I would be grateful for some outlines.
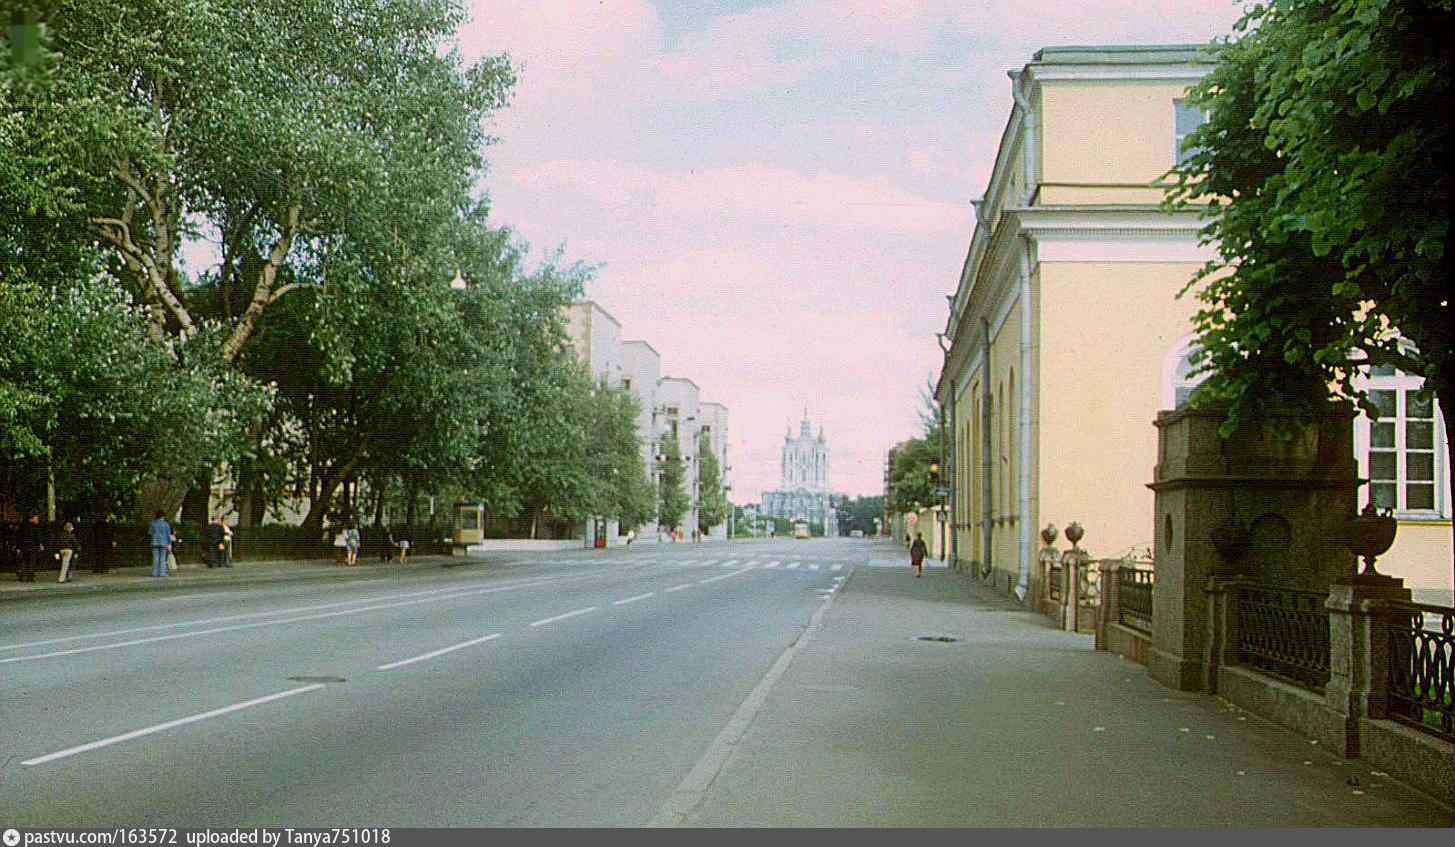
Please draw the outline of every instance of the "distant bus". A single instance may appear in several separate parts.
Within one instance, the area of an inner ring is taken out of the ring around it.
[[[810,528],[808,523],[799,522],[794,525],[793,534],[793,538],[810,538]]]

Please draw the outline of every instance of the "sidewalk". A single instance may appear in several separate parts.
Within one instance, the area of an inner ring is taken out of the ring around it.
[[[412,555],[406,565],[393,561],[380,562],[377,558],[360,557],[358,564],[349,567],[337,566],[332,558],[276,560],[237,560],[232,568],[209,568],[200,562],[184,561],[183,567],[164,578],[151,577],[150,566],[112,568],[104,573],[94,573],[83,567],[72,571],[72,581],[64,584],[58,583],[58,571],[38,571],[34,582],[20,582],[14,573],[0,573],[0,600],[64,596],[110,591],[174,589],[203,584],[238,584],[310,579],[320,580],[338,577],[406,572],[412,569],[505,561],[505,553],[476,553],[469,556]]]
[[[691,826],[1138,826],[1251,826],[1448,827],[1455,824],[1451,807],[1380,775],[1365,762],[1330,755],[1309,741],[1210,696],[1174,691],[1151,680],[1140,665],[1093,649],[1091,636],[1068,633],[936,562],[917,580],[900,545],[879,541],[867,566],[860,565],[773,689],[685,824]],[[953,642],[917,640],[922,636],[955,638]]]

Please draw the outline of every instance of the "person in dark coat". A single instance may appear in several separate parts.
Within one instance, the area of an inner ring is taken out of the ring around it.
[[[35,569],[42,563],[42,558],[47,551],[47,539],[40,523],[39,512],[32,511],[27,520],[21,527],[18,536],[18,546],[21,557],[19,576],[19,581],[33,582],[35,578]]]
[[[225,558],[226,550],[225,532],[219,517],[214,517],[212,521],[207,525],[205,533],[206,547],[206,567],[215,568],[221,566]]]
[[[108,572],[112,564],[117,546],[115,531],[114,516],[108,513],[103,519],[90,523],[90,543],[86,556],[93,574]]]
[[[909,552],[912,566],[915,568],[917,578],[922,577],[922,569],[923,561],[927,554],[927,547],[920,533],[916,533],[914,542],[911,544]]]

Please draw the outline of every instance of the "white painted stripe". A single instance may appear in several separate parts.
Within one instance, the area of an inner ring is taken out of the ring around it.
[[[681,584],[664,589],[663,588],[663,593],[668,593],[688,589],[695,586],[692,584]]]
[[[698,584],[705,584],[733,577],[748,572],[749,569],[744,569],[721,575],[700,580]]]
[[[823,603],[810,619],[808,625],[795,641],[780,656],[739,707],[699,761],[672,793],[665,804],[647,825],[653,827],[667,827],[681,825],[702,800],[707,790],[731,756],[756,714],[760,711],[776,681],[783,676],[796,654],[820,627],[823,618],[833,601],[833,596],[826,596]]]
[[[384,599],[393,600],[418,597],[427,597],[461,592],[457,586],[419,591],[383,595],[383,597],[365,598],[258,612],[215,617],[72,636],[0,646],[0,650],[12,650],[96,638],[102,638],[189,626],[194,626],[303,612],[310,612],[347,606],[356,606]],[[611,572],[615,569],[598,569],[590,572],[566,577],[540,578],[482,589],[486,591],[499,591],[550,584],[561,581],[576,581]]]
[[[787,565],[785,569],[790,569],[790,570],[799,568],[801,563],[796,561]]]
[[[807,569],[815,571],[820,570],[820,565],[815,563],[816,564],[809,564]]]
[[[200,721],[264,703],[324,688],[323,684],[316,683],[179,719],[141,729],[23,761],[22,765],[36,765],[163,731],[180,726]]]
[[[456,590],[453,594],[364,606],[330,612],[198,630],[93,646],[32,655],[0,659],[0,664],[50,658],[153,643],[183,638],[312,620],[316,620],[355,614],[360,612],[414,605],[429,602],[538,586],[566,580],[590,578],[583,575],[561,579],[543,580],[538,582],[478,589]]]
[[[696,563],[705,566],[710,566],[716,563],[717,560],[713,559],[706,560],[701,560]]]
[[[738,564],[738,560],[729,560],[722,563],[719,567],[725,568],[732,567]]]
[[[530,623],[529,626],[534,627],[542,626],[562,620],[596,611],[598,607],[588,607]]]
[[[474,639],[410,658],[378,666],[377,670],[388,670],[439,656],[461,649],[501,637],[502,633],[496,633],[482,637]]]
[[[774,569],[779,568],[780,562],[775,560],[768,563],[763,566],[766,569]]]
[[[197,594],[182,594],[158,598],[159,600],[166,601],[189,600],[201,599],[222,596],[226,596],[227,592],[208,592]]]
[[[838,571],[842,570],[843,566],[842,564],[833,564],[830,569],[832,571]]]
[[[613,605],[622,605],[656,596],[655,592],[649,592],[642,594],[620,600],[613,601]]]

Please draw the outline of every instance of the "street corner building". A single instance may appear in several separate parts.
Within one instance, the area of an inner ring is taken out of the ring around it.
[[[1040,527],[1080,522],[1086,533],[1083,547],[1104,558],[1152,548],[1152,493],[1148,488],[1157,459],[1156,414],[1184,404],[1195,384],[1189,359],[1196,300],[1178,294],[1215,251],[1199,242],[1199,212],[1163,210],[1163,176],[1184,154],[1181,141],[1205,119],[1199,108],[1185,100],[1188,89],[1213,67],[1207,49],[1196,45],[1046,47],[1008,77],[1014,99],[985,194],[975,202],[976,223],[951,303],[945,334],[946,355],[934,394],[948,424],[951,479],[951,558],[1004,591],[1034,597]],[[1420,383],[1393,370],[1368,376],[1371,398],[1389,411],[1375,425],[1362,416],[1355,423],[1354,441],[1361,476],[1360,507],[1372,496],[1401,520],[1397,541],[1379,563],[1414,588],[1449,589],[1450,489],[1442,418],[1432,402],[1414,397]]]

